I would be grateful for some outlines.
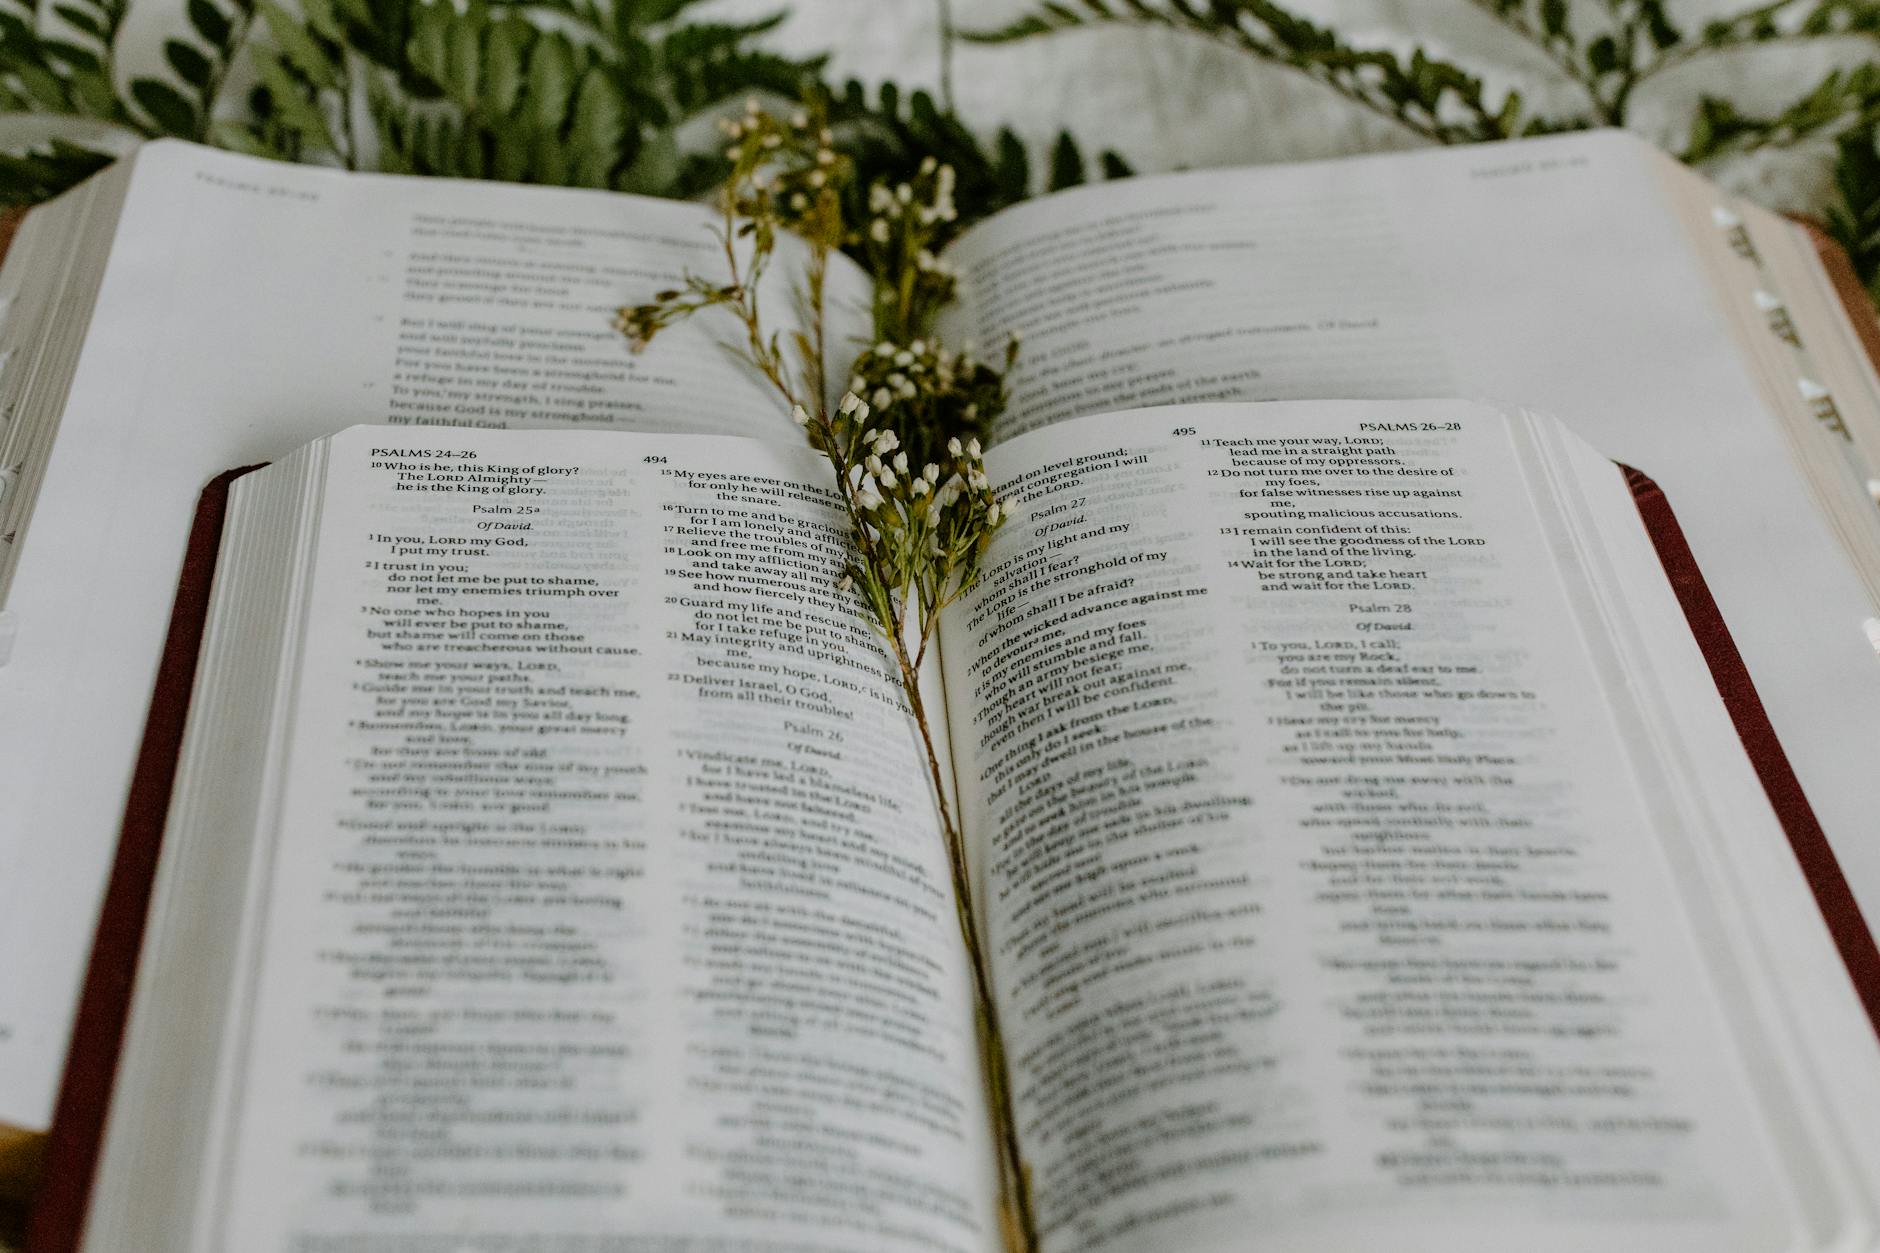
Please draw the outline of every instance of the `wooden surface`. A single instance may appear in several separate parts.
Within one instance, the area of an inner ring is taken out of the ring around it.
[[[1880,369],[1880,315],[1870,294],[1862,284],[1847,253],[1815,222],[1797,218],[1798,223],[1806,230],[1846,312],[1870,360]]]

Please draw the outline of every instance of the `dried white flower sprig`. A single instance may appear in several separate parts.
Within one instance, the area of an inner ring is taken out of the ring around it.
[[[720,236],[726,273],[720,282],[693,276],[645,304],[618,310],[614,325],[641,351],[665,328],[710,308],[726,308],[742,327],[738,350],[772,386],[811,446],[826,458],[850,523],[853,544],[840,585],[855,596],[895,663],[908,706],[921,735],[953,882],[959,924],[973,975],[978,1026],[999,1155],[1004,1233],[1008,1249],[1030,1253],[1037,1245],[1027,1170],[1019,1153],[1004,1047],[959,824],[952,811],[918,679],[942,611],[979,581],[985,549],[1014,506],[995,497],[983,463],[981,437],[1008,401],[1004,380],[1017,355],[1015,339],[997,366],[940,344],[933,335],[938,312],[958,293],[958,274],[937,255],[958,216],[951,168],[930,158],[905,182],[855,188],[853,163],[838,151],[821,110],[809,109],[782,120],[751,102],[742,116],[724,122],[732,171],[721,198]],[[826,312],[829,258],[841,248],[858,257],[873,276],[875,342],[855,348],[841,400],[834,404]],[[799,299],[802,326],[785,337],[770,329],[757,290],[784,230],[807,240],[809,255]]]

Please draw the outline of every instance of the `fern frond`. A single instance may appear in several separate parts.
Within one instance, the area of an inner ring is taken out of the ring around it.
[[[1801,97],[1771,114],[1759,116],[1745,113],[1725,98],[1702,96],[1680,159],[1693,164],[1712,161],[1722,155],[1775,146],[1786,146],[1820,135],[1836,135],[1850,128],[1873,124],[1880,115],[1880,65],[1871,62],[1848,69],[1834,69]]]
[[[113,155],[53,139],[47,144],[16,153],[0,153],[0,204],[9,207],[30,205],[56,196],[111,163]]]
[[[1827,232],[1847,253],[1855,269],[1876,301],[1880,301],[1880,149],[1876,149],[1877,132],[1871,124],[1843,135],[1839,143],[1835,175],[1837,198],[1827,211]]]
[[[1069,133],[1061,133],[1053,149],[1050,172],[1042,188],[1036,184],[1026,146],[1012,130],[1002,129],[987,145],[955,115],[940,108],[931,94],[916,90],[904,99],[893,83],[883,84],[872,99],[861,83],[850,81],[840,94],[829,96],[825,106],[838,135],[838,145],[855,160],[857,174],[851,193],[863,198],[872,184],[912,182],[925,158],[951,165],[955,171],[959,229],[1043,190],[1055,190],[1090,180],[1094,176],[1123,178],[1132,171],[1116,152],[1102,152],[1095,172]],[[867,220],[853,205],[851,216]]]
[[[1453,63],[1414,49],[1407,60],[1392,50],[1352,45],[1332,30],[1269,0],[1050,0],[1003,28],[965,34],[972,41],[998,43],[1097,25],[1158,26],[1229,44],[1265,62],[1287,67],[1429,139],[1448,143],[1504,138],[1522,133],[1517,96],[1492,97],[1480,78]]]

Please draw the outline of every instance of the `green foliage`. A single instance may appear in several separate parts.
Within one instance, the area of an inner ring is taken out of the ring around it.
[[[605,7],[594,0],[473,0],[462,8],[448,0],[306,0],[304,23],[261,0],[269,37],[256,52],[262,83],[251,102],[253,121],[228,128],[222,138],[251,152],[396,172],[547,183],[680,195],[708,187],[721,166],[706,153],[682,154],[676,132],[687,120],[756,90],[796,95],[820,68],[820,59],[792,60],[752,46],[782,15],[740,24],[680,20],[696,0],[623,0]]]
[[[1053,146],[1050,167],[1042,180],[1035,175],[1026,145],[1011,129],[1003,129],[984,143],[957,116],[941,108],[929,93],[917,90],[904,96],[893,83],[883,84],[872,99],[860,83],[850,81],[842,92],[822,101],[837,135],[838,147],[853,160],[858,174],[851,188],[855,200],[845,208],[851,220],[864,220],[864,189],[879,183],[892,186],[917,180],[927,159],[952,167],[956,177],[955,195],[959,216],[935,243],[936,249],[965,227],[1043,190],[1053,191],[1090,181],[1092,177],[1121,178],[1132,173],[1127,163],[1113,151],[1100,153],[1095,171],[1069,132],[1061,132]]]
[[[1680,157],[1691,163],[1703,163],[1730,153],[1766,147],[1784,147],[1820,134],[1844,134],[1880,117],[1880,65],[1869,62],[1846,70],[1834,69],[1817,85],[1790,104],[1766,116],[1745,115],[1727,100],[1707,95],[1701,99]]]
[[[1842,136],[1835,173],[1838,199],[1827,211],[1828,234],[1845,250],[1876,300],[1880,301],[1880,225],[1880,151],[1876,147],[1876,132],[1870,128]]]
[[[1031,14],[1001,29],[966,36],[984,42],[1001,42],[1038,36],[1090,25],[1123,23],[1166,27],[1226,42],[1261,60],[1286,66],[1434,140],[1453,142],[1504,138],[1523,133],[1520,97],[1510,92],[1497,98],[1484,87],[1480,78],[1418,49],[1406,60],[1388,49],[1356,47],[1331,30],[1267,0],[1046,0]]]
[[[1880,4],[1872,0],[1776,0],[1708,21],[1692,35],[1678,26],[1661,0],[1604,0],[1576,7],[1567,0],[1452,0],[1456,7],[1473,9],[1533,44],[1584,95],[1584,107],[1559,118],[1529,115],[1518,92],[1491,93],[1471,69],[1414,48],[1407,57],[1387,48],[1362,47],[1270,0],[1043,0],[1033,12],[1002,28],[965,36],[983,42],[1005,42],[1105,24],[1167,27],[1227,43],[1257,58],[1304,74],[1353,101],[1439,143],[1469,142],[1600,125],[1625,125],[1636,90],[1668,69],[1705,55],[1783,43],[1855,36],[1880,37]],[[1707,97],[1694,127],[1693,152],[1703,155],[1746,143],[1784,142],[1844,125],[1880,94],[1873,67],[1834,74],[1770,118],[1749,118],[1721,99]]]
[[[0,109],[124,122],[130,120],[111,80],[112,45],[124,15],[126,0],[68,0],[55,6],[54,15],[69,33],[68,37],[43,32],[39,15],[27,0],[0,0]]]
[[[788,58],[757,46],[783,15],[745,22],[690,21],[694,0],[474,0],[463,6],[441,0],[186,0],[186,29],[162,44],[167,76],[135,78],[119,91],[112,58],[128,0],[59,0],[43,15],[30,0],[0,0],[0,111],[67,117],[134,137],[179,136],[282,159],[394,171],[602,187],[674,195],[695,195],[723,177],[724,163],[707,151],[682,152],[678,134],[687,121],[755,91],[797,97],[820,71],[821,58]],[[56,194],[110,159],[76,139],[45,144],[0,161],[0,201],[25,204]],[[222,98],[229,69],[241,57],[249,58],[256,86],[242,101]]]
[[[1554,117],[1530,113],[1518,91],[1492,92],[1471,68],[1414,48],[1407,56],[1386,47],[1362,47],[1270,0],[1040,0],[1032,11],[1003,28],[965,36],[983,42],[1006,42],[1107,24],[1169,28],[1227,44],[1259,60],[1299,72],[1353,102],[1437,143],[1472,142],[1630,122],[1639,91],[1670,70],[1710,56],[1825,40],[1880,42],[1880,0],[1767,0],[1685,30],[1660,0],[1448,0],[1451,9],[1470,9],[1531,43],[1581,96],[1581,106]],[[1757,149],[1788,147],[1810,139],[1840,140],[1840,216],[1858,222],[1865,205],[1880,197],[1880,182],[1859,183],[1880,176],[1870,141],[1880,117],[1880,65],[1870,58],[1851,68],[1835,69],[1789,103],[1767,114],[1751,114],[1725,98],[1703,95],[1681,135],[1658,137],[1688,163],[1699,164]],[[1856,255],[1869,282],[1880,276],[1880,250]]]
[[[27,206],[52,196],[103,168],[112,160],[109,156],[57,140],[43,148],[17,155],[0,154],[0,204],[8,207]]]
[[[0,112],[82,119],[131,136],[204,138],[211,107],[243,38],[248,20],[247,0],[239,0],[227,11],[215,0],[189,0],[185,12],[188,31],[162,44],[170,78],[135,77],[120,95],[115,72],[115,46],[127,9],[127,0],[59,0],[44,14],[27,0],[0,0]],[[0,161],[0,200],[21,204],[54,193],[110,161],[110,154],[69,141],[57,140]]]

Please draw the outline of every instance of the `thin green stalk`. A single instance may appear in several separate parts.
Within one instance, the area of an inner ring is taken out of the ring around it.
[[[918,677],[941,610],[974,583],[986,543],[1008,507],[993,497],[973,431],[983,407],[1004,405],[1003,375],[914,335],[953,291],[954,274],[928,251],[935,231],[954,220],[953,172],[930,159],[912,185],[869,189],[879,217],[868,228],[882,262],[876,308],[882,340],[864,352],[838,414],[828,404],[827,274],[831,251],[860,237],[843,219],[843,194],[851,169],[833,150],[823,119],[802,113],[785,126],[752,104],[745,119],[726,122],[734,171],[721,200],[720,239],[727,282],[692,277],[646,304],[619,311],[616,326],[641,348],[663,327],[711,307],[724,306],[744,327],[740,350],[806,429],[810,444],[828,457],[854,546],[843,585],[855,587],[874,627],[883,635],[924,751],[972,984],[976,1036],[989,1101],[1001,1187],[1001,1228],[1013,1253],[1034,1253],[1035,1223],[1012,1110],[1010,1077],[961,828],[950,801]],[[796,358],[765,325],[757,291],[780,232],[788,227],[806,237],[810,257],[799,302],[804,328],[788,339]],[[883,414],[876,417],[857,391],[874,395]],[[908,615],[918,622],[918,644],[910,648]]]

